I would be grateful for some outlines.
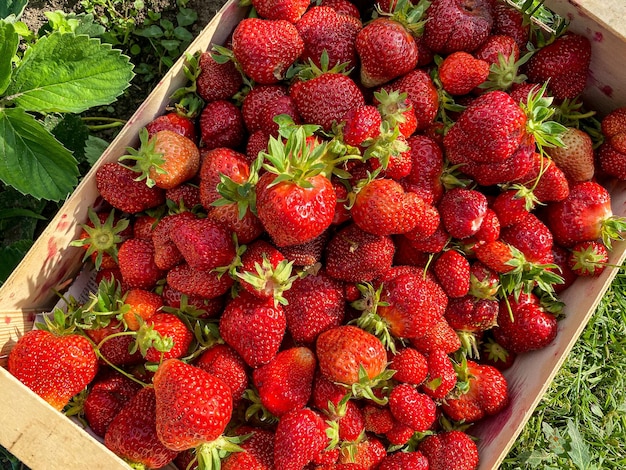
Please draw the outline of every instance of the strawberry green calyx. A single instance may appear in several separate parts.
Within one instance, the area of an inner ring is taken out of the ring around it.
[[[521,108],[525,113],[527,117],[526,129],[527,133],[533,135],[539,152],[544,155],[544,148],[561,147],[565,147],[561,137],[567,130],[565,126],[553,120],[549,120],[555,113],[555,109],[552,105],[554,98],[546,95],[547,83],[544,83],[542,87],[537,90],[534,88],[529,94],[526,103],[520,103]]]
[[[216,188],[218,192],[222,197],[213,202],[211,205],[217,207],[228,205],[233,203],[237,204],[239,220],[243,219],[248,210],[256,214],[256,193],[255,188],[259,178],[259,171],[263,163],[263,157],[259,156],[251,165],[248,179],[242,183],[235,182],[229,177],[224,174],[220,175],[220,181]]]
[[[410,0],[397,0],[394,8],[392,12],[386,12],[381,10],[378,3],[375,8],[376,10],[373,16],[374,19],[380,16],[384,16],[400,23],[415,37],[422,35],[425,23],[424,16],[431,3],[429,0],[421,0],[418,4],[414,5]]]
[[[249,284],[258,291],[269,293],[274,300],[274,304],[288,305],[287,299],[283,296],[284,292],[290,289],[294,281],[301,277],[297,275],[292,275],[293,261],[283,260],[274,267],[264,252],[262,263],[255,263],[254,267],[255,272],[236,273],[236,277]]]
[[[616,240],[618,241],[622,241],[626,239],[626,218],[613,215],[603,220],[601,226],[601,237],[604,244],[608,250],[612,250],[612,241]]]
[[[90,207],[87,214],[92,225],[86,224],[81,225],[87,236],[70,242],[70,246],[78,246],[85,247],[86,251],[83,258],[83,262],[95,254],[95,260],[94,262],[96,270],[100,269],[102,262],[104,253],[110,255],[117,263],[117,250],[119,245],[123,240],[121,233],[128,228],[129,220],[125,218],[116,220],[115,209],[111,210],[104,222],[102,222],[95,211]]]
[[[168,352],[173,348],[174,344],[172,337],[161,335],[153,326],[143,322],[141,318],[137,317],[141,325],[136,334],[136,339],[130,350],[131,354],[132,354],[139,350],[143,358],[147,356],[148,349],[153,348],[159,352],[163,353]]]
[[[514,53],[507,57],[500,53],[498,55],[498,62],[490,66],[489,75],[487,79],[483,84],[479,85],[479,89],[492,90],[500,90],[507,91],[515,84],[523,83],[528,78],[523,74],[519,74],[519,68],[530,59],[533,53],[527,53],[515,62]]]
[[[360,317],[355,320],[356,324],[361,328],[377,337],[389,351],[395,354],[397,352],[395,344],[395,339],[391,333],[387,321],[377,314],[377,310],[379,306],[387,306],[388,303],[380,300],[383,287],[382,283],[376,291],[370,283],[357,284],[358,289],[361,293],[361,298],[351,303],[352,307],[363,312]]]
[[[221,461],[230,454],[238,452],[243,452],[244,450],[239,444],[245,441],[251,435],[244,435],[242,436],[221,436],[213,441],[204,443],[197,447],[195,453],[198,470],[217,470],[221,469]],[[188,468],[193,468],[194,461],[192,461]]]
[[[374,92],[374,96],[379,103],[378,109],[383,119],[389,123],[390,127],[395,127],[398,123],[402,123],[406,121],[405,112],[410,109],[411,105],[407,103],[408,93],[396,90],[388,91],[383,88],[379,92]]]
[[[147,129],[143,128],[140,132],[140,145],[138,150],[131,147],[127,148],[128,154],[119,158],[119,162],[128,160],[136,162],[133,166],[122,165],[140,174],[134,181],[140,181],[145,180],[147,187],[154,187],[156,183],[150,176],[150,170],[154,171],[158,174],[166,174],[166,171],[161,167],[165,163],[164,154],[156,151],[156,145],[157,141],[155,137],[150,138]]]
[[[243,398],[251,403],[245,410],[245,420],[248,421],[252,420],[253,418],[265,424],[272,425],[278,423],[279,419],[268,410],[262,403],[257,390],[253,387],[245,389]]]
[[[387,121],[383,121],[380,128],[380,135],[374,139],[368,139],[363,142],[361,146],[366,147],[363,157],[366,160],[373,158],[378,159],[382,169],[386,169],[392,156],[396,157],[410,150],[406,140],[400,138],[400,132],[397,123],[393,126]]]
[[[299,63],[295,64],[287,71],[286,78],[289,79],[296,78],[300,81],[307,81],[328,73],[336,73],[348,76],[352,71],[352,69],[347,69],[348,63],[339,63],[330,68],[330,59],[326,50],[324,49],[320,57],[320,67],[311,59],[309,59],[308,63]]]
[[[121,320],[130,307],[124,303],[124,298],[119,281],[112,279],[110,280],[104,279],[99,282],[98,289],[94,292],[90,292],[88,300],[81,306],[77,309],[73,315],[73,321],[76,326],[83,329],[96,329],[108,326],[113,319]]]
[[[186,85],[174,91],[170,98],[175,102],[175,109],[178,114],[189,118],[193,118],[197,116],[202,109],[204,102],[197,94],[197,80],[200,74],[201,70],[199,63],[201,52],[196,52],[194,55],[187,52],[185,55],[185,61],[183,65],[183,72],[187,80]]]
[[[466,331],[457,331],[457,335],[459,338],[461,345],[461,350],[466,356],[475,359],[479,359],[480,355],[478,347],[478,340],[476,336],[472,332]]]
[[[522,184],[514,184],[502,186],[504,190],[511,189],[517,191],[513,199],[523,199],[524,203],[524,208],[529,212],[533,211],[537,205],[542,204],[536,196],[533,191],[540,179],[545,170],[539,172],[540,174],[536,179],[532,187],[528,187]]]
[[[388,403],[388,397],[384,392],[388,387],[388,383],[396,372],[392,370],[385,370],[375,377],[370,379],[364,367],[360,364],[359,371],[359,381],[349,386],[352,396],[356,398],[364,398],[370,400],[379,405],[383,406]],[[384,391],[381,395],[374,392],[376,389]]]

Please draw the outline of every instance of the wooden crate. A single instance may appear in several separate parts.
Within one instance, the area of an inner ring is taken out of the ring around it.
[[[0,366],[6,366],[6,358],[18,337],[32,328],[35,315],[50,309],[56,300],[52,290],[71,282],[80,269],[83,251],[68,244],[78,236],[81,224],[87,221],[87,209],[98,197],[94,168],[84,179],[0,290]],[[472,428],[472,434],[478,436],[482,470],[498,468],[579,336],[615,275],[616,270],[606,270],[601,277],[594,279],[580,279],[563,295],[567,316],[560,323],[557,339],[546,349],[520,356],[506,375],[511,387],[511,403],[506,410]],[[33,469],[62,469],[85,468],[110,470],[129,467],[82,428],[55,410],[0,367],[0,443]],[[592,71],[585,97],[591,107],[603,114],[618,106],[626,106],[626,72],[622,65],[626,60],[626,25],[620,20],[626,12],[626,7],[616,2],[609,4],[602,0],[547,0],[546,5],[571,21],[571,30],[587,35],[592,41]],[[179,60],[132,117],[95,166],[114,161],[129,147],[137,145],[139,129],[164,111],[171,93],[186,81],[182,69],[183,61]],[[245,12],[237,6],[237,0],[229,0],[189,48],[190,52],[208,49],[211,44],[223,44]],[[626,183],[615,182],[610,188],[615,215],[626,216]],[[615,243],[610,260],[612,264],[620,265],[626,256],[626,243]]]

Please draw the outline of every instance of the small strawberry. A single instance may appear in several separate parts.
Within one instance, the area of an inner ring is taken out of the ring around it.
[[[202,150],[202,163],[199,174],[200,180],[200,197],[203,207],[208,210],[212,208],[215,201],[219,200],[222,196],[216,187],[220,184],[222,175],[227,177],[235,183],[245,183],[248,179],[250,175],[250,168],[246,156],[241,153],[226,147],[220,147],[206,151]]]
[[[143,181],[136,181],[136,172],[116,162],[106,163],[96,169],[96,185],[99,193],[105,201],[115,208],[127,213],[134,214],[152,208],[159,206],[165,202],[165,193],[163,189],[158,187],[148,187]]]
[[[568,179],[574,182],[580,182],[592,179],[594,172],[594,153],[592,140],[587,133],[582,130],[575,128],[570,128],[560,137],[565,146],[546,149],[546,152],[558,167],[564,172]]]
[[[145,127],[148,132],[148,137],[151,138],[158,132],[162,130],[167,130],[175,132],[188,138],[197,144],[197,133],[194,120],[176,111],[171,111],[156,117],[145,126]]]
[[[445,57],[439,66],[438,73],[444,90],[454,96],[467,94],[486,81],[489,75],[489,64],[487,61],[477,58],[466,52],[460,51],[456,51]]]
[[[446,250],[435,260],[433,268],[438,281],[448,297],[455,298],[463,297],[469,292],[470,284],[470,264],[466,257],[456,250]]]
[[[429,463],[429,470],[474,470],[478,468],[479,460],[478,448],[476,444],[469,435],[462,431],[456,430],[445,431],[426,437],[420,444],[418,448],[426,457]]]
[[[610,112],[601,120],[601,131],[605,138],[605,142],[599,147],[597,154],[598,161],[603,172],[622,180],[626,180],[626,108],[621,107]]]
[[[194,337],[192,332],[188,329],[184,322],[175,315],[167,313],[158,313],[154,315],[138,329],[136,342],[143,356],[148,362],[160,362],[172,358],[180,358],[186,354]]]
[[[443,224],[450,235],[457,238],[466,238],[474,234],[479,230],[485,216],[487,209],[487,200],[483,193],[477,190],[460,188],[454,188],[444,193],[443,197],[439,205],[439,210]]]
[[[415,337],[410,338],[410,345],[420,352],[427,355],[436,350],[441,350],[447,353],[453,353],[461,348],[461,343],[456,332],[449,324],[445,318],[441,316],[431,328]]]
[[[428,368],[427,361],[424,355],[415,349],[410,347],[405,347],[392,356],[389,366],[390,369],[395,371],[393,379],[400,382],[416,385],[420,385],[426,378],[428,373]]]
[[[530,23],[524,16],[520,10],[506,3],[500,2],[492,2],[494,21],[494,32],[499,35],[505,35],[513,38],[520,49],[523,50],[526,48],[530,35]]]
[[[226,100],[232,97],[239,91],[243,84],[242,77],[232,60],[215,60],[220,56],[212,54],[209,50],[200,54],[198,61],[198,75],[195,82],[196,86],[196,93],[206,102],[221,100]]]
[[[274,466],[283,470],[299,470],[303,468],[318,456],[328,446],[328,438],[326,434],[327,425],[319,414],[309,408],[302,408],[288,413],[280,420],[276,430],[274,444]]]
[[[184,257],[171,238],[172,230],[174,226],[180,223],[184,220],[191,220],[195,219],[195,215],[187,211],[178,213],[165,215],[155,225],[150,238],[154,247],[154,261],[158,268],[162,270],[167,271],[175,266],[184,262]]]
[[[591,56],[591,44],[588,38],[579,34],[569,33],[559,37],[551,43],[543,47],[534,53],[527,64],[526,71],[529,81],[537,83],[548,82],[548,89],[556,99],[575,98],[584,90],[588,76]]]
[[[533,195],[540,203],[544,203],[564,200],[569,194],[570,188],[570,184],[564,172],[556,165],[554,161],[548,158],[544,158],[541,153],[533,153],[532,164],[529,170],[520,180],[527,187],[531,190]]]
[[[389,404],[390,410],[395,419],[408,426],[413,430],[417,432],[424,432],[431,428],[435,421],[437,416],[437,406],[431,397],[423,393],[418,392],[414,387],[408,384],[399,384],[394,386],[389,396]]]
[[[225,342],[239,353],[246,363],[251,367],[257,367],[271,361],[278,351],[286,330],[286,320],[281,304],[275,305],[272,299],[261,299],[242,291],[239,296],[228,301],[220,320],[219,332]]]
[[[247,366],[239,354],[232,348],[225,344],[215,344],[203,352],[194,362],[193,365],[224,381],[231,389],[233,400],[233,406],[236,407],[241,400],[249,382],[248,377],[248,370]]]
[[[242,114],[239,108],[229,101],[225,100],[216,100],[208,103],[204,106],[198,119],[202,146],[207,149],[212,149],[222,147],[237,148],[243,144],[246,136],[243,118]]]
[[[435,349],[429,353],[427,357],[428,365],[428,377],[421,387],[422,391],[434,399],[442,399],[454,388],[457,382],[457,375],[452,361],[446,352],[440,349]]]
[[[417,194],[430,204],[437,204],[443,195],[444,189],[442,179],[444,167],[444,160],[442,151],[438,144],[432,139],[426,136],[420,135],[413,135],[406,141],[410,148],[410,154],[412,162],[412,168],[410,173],[399,181],[407,191],[411,191]]]
[[[176,456],[178,452],[167,447],[162,443],[157,435],[156,425],[156,406],[155,389],[151,387],[145,387],[138,392],[121,410],[112,421],[107,430],[104,441],[106,446],[118,455],[134,465],[140,465],[146,468],[160,468],[171,462]]]
[[[118,258],[120,271],[124,282],[131,288],[152,289],[162,277],[164,273],[158,267],[155,262],[155,252],[154,247],[150,241],[134,238],[130,238],[122,243],[118,251]]]
[[[281,351],[268,363],[260,366],[254,370],[252,377],[254,385],[257,389],[262,405],[273,415],[280,418],[291,411],[301,409],[307,404],[311,395],[314,374],[317,363],[315,356],[311,350],[305,347],[296,347]]]
[[[492,208],[496,214],[502,228],[506,228],[521,222],[530,212],[536,205],[537,201],[532,192],[523,186],[515,186],[510,189],[504,190],[498,194],[491,204]]]
[[[569,266],[576,275],[581,276],[598,276],[604,271],[607,266],[608,260],[608,251],[605,245],[599,241],[593,240],[578,243],[572,247],[568,262]]]
[[[236,452],[231,454],[222,461],[221,466],[221,470],[238,470],[242,469],[253,470],[270,470],[273,468],[274,454],[274,432],[269,430],[247,426],[242,426],[236,430],[237,435],[250,435],[239,445],[244,452]]]
[[[271,85],[258,85],[252,88],[245,96],[242,103],[241,108],[242,115],[244,122],[246,128],[251,135],[256,131],[261,130],[263,126],[262,121],[262,111],[267,103],[275,98],[289,95],[286,86],[279,84]]]
[[[356,442],[354,446],[348,446],[347,448],[343,449],[339,456],[338,463],[344,464],[352,462],[366,468],[377,468],[378,465],[387,453],[384,445],[381,440],[373,436],[369,436]]]
[[[532,213],[530,213],[520,221],[502,230],[500,240],[513,246],[523,253],[528,262],[540,264],[548,264],[553,262],[552,253],[553,237],[548,227],[538,218]]]
[[[137,331],[140,327],[140,321],[144,322],[156,314],[160,310],[163,305],[163,300],[161,296],[153,292],[137,288],[132,288],[124,295],[124,304],[127,308],[123,315],[124,321],[128,328],[133,331]]]
[[[420,451],[408,451],[406,452],[398,452],[391,454],[387,454],[380,463],[377,470],[428,470],[429,468],[428,460]]]
[[[354,147],[361,147],[363,143],[370,139],[376,139],[380,134],[380,130],[382,122],[382,117],[377,107],[370,105],[357,106],[349,110],[344,116],[342,120],[341,136],[344,143]]]
[[[300,57],[304,49],[304,43],[295,26],[290,22],[283,20],[267,20],[259,18],[247,18],[239,22],[232,35],[232,53],[246,75],[259,84],[275,84],[284,78],[286,70]]]

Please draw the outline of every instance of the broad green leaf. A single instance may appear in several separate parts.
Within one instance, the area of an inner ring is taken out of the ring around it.
[[[85,157],[87,161],[92,167],[109,145],[109,143],[103,139],[90,135],[87,140],[85,148]]]
[[[590,463],[590,454],[588,446],[584,441],[580,432],[573,421],[574,420],[568,419],[567,422],[567,428],[570,439],[568,454],[578,469],[583,470],[588,470]]]
[[[127,88],[133,76],[132,67],[128,57],[97,39],[71,33],[55,32],[42,38],[33,45],[13,73],[13,79],[7,93],[12,102],[28,111],[33,111],[42,113],[57,112],[80,113],[90,108],[111,103]]]
[[[62,146],[36,119],[28,114],[22,108],[8,108],[0,112],[0,179],[24,194],[30,195],[38,199],[44,199],[58,201],[66,197],[73,189],[77,183],[78,169],[76,160],[69,151]]]
[[[4,0],[0,2],[0,19],[8,18],[11,15],[15,15],[16,19],[17,18],[21,17],[22,13],[28,2],[28,0]]]
[[[14,25],[0,20],[0,95],[2,95],[10,83],[12,71],[12,59],[16,53],[19,42],[19,37],[15,30]]]
[[[44,12],[50,23],[43,28],[49,32],[55,31],[64,32],[71,32],[75,34],[85,34],[91,37],[100,37],[106,31],[103,25],[94,22],[94,16],[91,14],[84,14],[66,13],[60,10],[52,12]]]
[[[84,161],[85,153],[85,147],[87,139],[89,135],[89,130],[84,121],[78,116],[74,114],[52,114],[47,116],[44,121],[44,125],[54,136],[58,140],[62,143],[64,147],[71,151],[76,159],[80,162]]]

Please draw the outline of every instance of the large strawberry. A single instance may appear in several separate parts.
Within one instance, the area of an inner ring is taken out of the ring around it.
[[[163,189],[158,187],[148,187],[143,181],[136,181],[137,173],[115,161],[110,163],[106,163],[96,169],[96,186],[102,198],[114,207],[124,212],[131,213],[136,213],[159,206],[165,202],[165,193]]]
[[[239,23],[233,32],[232,43],[232,53],[246,75],[259,84],[274,84],[285,78],[286,71],[300,56],[304,49],[304,44],[295,26],[286,20],[269,20],[258,18],[246,18]]]

